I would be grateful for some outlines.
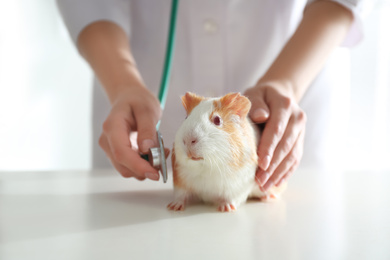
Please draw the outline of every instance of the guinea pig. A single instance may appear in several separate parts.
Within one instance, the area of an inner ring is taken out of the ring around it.
[[[260,132],[257,126],[249,119],[248,114],[251,107],[251,103],[248,98],[238,93],[231,93],[219,98],[207,98],[191,93],[187,93],[181,99],[187,114],[186,118],[178,130],[176,134],[172,152],[172,160],[174,191],[174,200],[166,207],[171,210],[178,211],[184,210],[189,201],[198,200],[207,203],[216,204],[219,211],[226,212],[233,211],[250,197],[262,199],[276,196],[281,193],[285,186],[273,187],[267,192],[262,192],[255,180],[255,175],[258,165],[257,147],[260,139]]]

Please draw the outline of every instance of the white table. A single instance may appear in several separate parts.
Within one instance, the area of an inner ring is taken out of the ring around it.
[[[390,259],[390,172],[351,172],[330,174],[313,171],[299,171],[291,178],[288,189],[281,200],[269,203],[250,202],[242,206],[234,213],[219,213],[213,206],[197,205],[188,207],[185,212],[170,212],[166,208],[172,197],[172,179],[166,184],[149,181],[139,182],[133,179],[124,179],[112,171],[85,172],[75,171],[71,172],[52,172],[0,173],[0,260],[20,259],[205,259]]]

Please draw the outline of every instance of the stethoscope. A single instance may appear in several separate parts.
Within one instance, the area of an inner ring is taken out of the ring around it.
[[[170,77],[172,61],[174,48],[175,38],[176,24],[178,5],[178,0],[172,0],[171,6],[171,10],[167,43],[166,48],[166,52],[164,65],[162,75],[159,92],[158,98],[160,102],[161,109],[164,110],[166,102]],[[155,168],[161,171],[164,183],[166,183],[168,178],[167,174],[167,170],[166,159],[163,140],[161,133],[159,132],[160,120],[156,126],[157,133],[158,147],[151,148],[148,154],[142,155],[140,156],[148,161]]]

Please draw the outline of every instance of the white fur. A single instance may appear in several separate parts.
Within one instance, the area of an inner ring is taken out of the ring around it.
[[[177,171],[188,190],[179,189],[175,186],[175,202],[184,203],[191,196],[197,197],[203,201],[221,205],[228,203],[237,206],[246,200],[252,191],[258,187],[254,180],[257,164],[249,159],[254,156],[259,138],[258,132],[248,118],[246,129],[242,128],[239,117],[236,116],[230,119],[236,124],[236,130],[242,138],[232,145],[229,143],[229,134],[224,131],[210,121],[210,115],[213,111],[213,101],[217,99],[206,99],[193,109],[187,119],[183,122],[176,135],[174,149],[175,147],[176,163]],[[248,159],[244,166],[238,169],[234,169],[231,164],[233,157],[232,149],[242,149],[246,158],[240,158],[243,160]],[[192,150],[197,157],[202,157],[205,159],[197,161],[188,158],[186,146],[183,141],[189,136],[194,137],[198,141]]]

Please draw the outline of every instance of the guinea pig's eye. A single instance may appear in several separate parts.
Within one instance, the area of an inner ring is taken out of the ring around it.
[[[221,125],[221,118],[218,116],[214,116],[213,121],[214,124],[218,126]]]

